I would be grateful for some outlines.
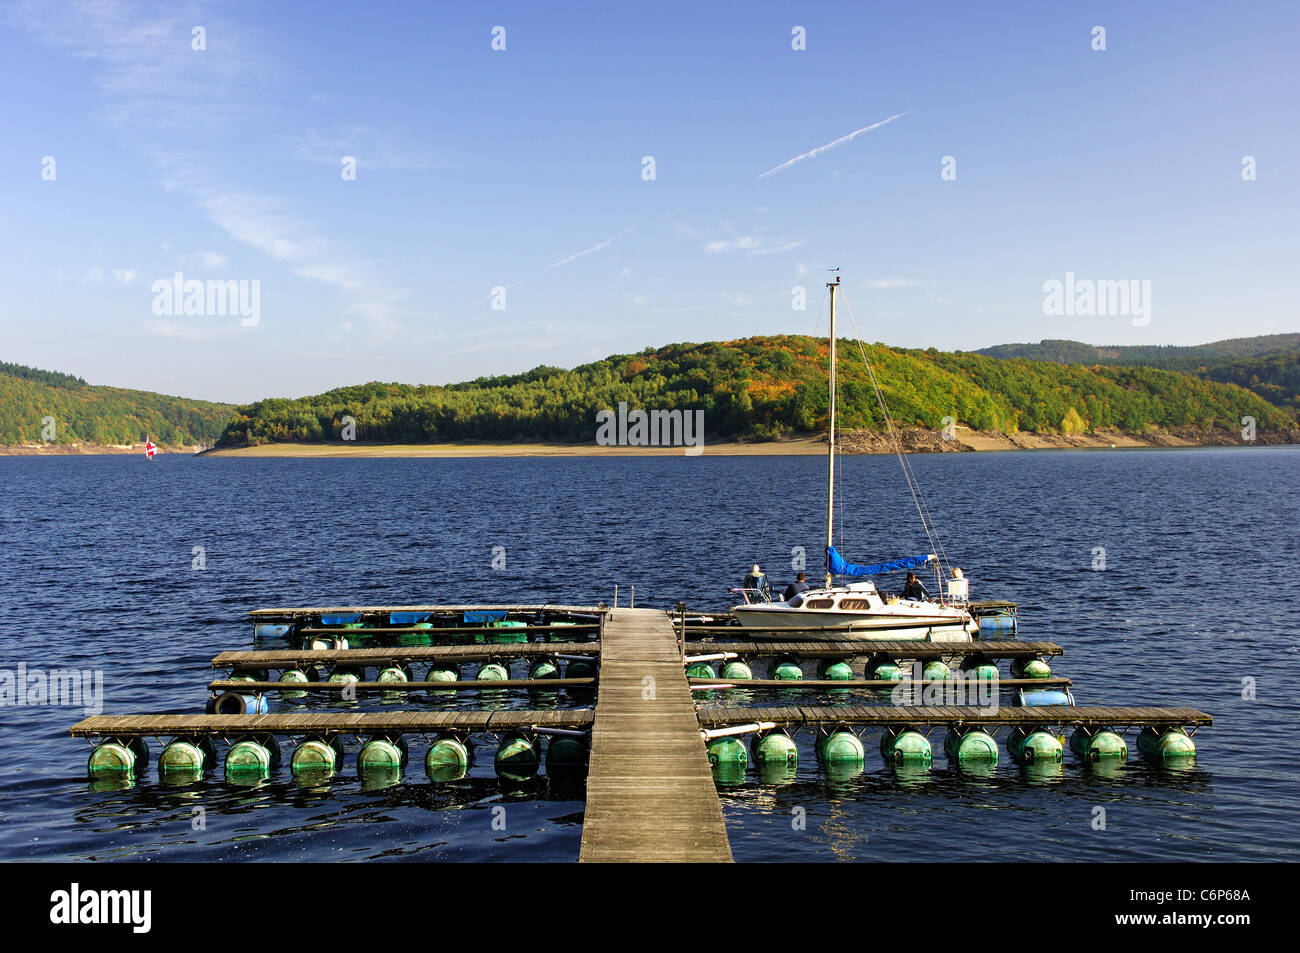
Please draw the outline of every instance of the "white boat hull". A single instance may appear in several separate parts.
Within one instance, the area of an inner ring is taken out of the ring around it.
[[[844,629],[834,637],[852,640],[896,640],[942,642],[970,642],[978,629],[972,621],[945,617],[905,617],[893,614],[885,615],[836,611],[802,610],[784,610],[755,605],[734,607],[733,612],[744,628],[806,629],[827,628]],[[788,633],[752,633],[755,638],[765,637],[785,641],[823,641],[828,638],[826,633],[792,631]]]

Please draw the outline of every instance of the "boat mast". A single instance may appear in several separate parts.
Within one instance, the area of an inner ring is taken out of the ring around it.
[[[837,273],[833,281],[827,283],[830,297],[829,308],[829,420],[828,443],[827,548],[833,545],[834,466],[835,462],[836,408],[836,326],[835,295],[840,279]],[[826,588],[830,588],[833,582],[828,560],[825,581]]]

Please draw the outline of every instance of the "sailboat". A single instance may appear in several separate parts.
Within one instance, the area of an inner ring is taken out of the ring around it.
[[[829,428],[826,560],[825,585],[793,595],[789,600],[773,600],[764,584],[736,589],[746,601],[730,610],[744,628],[781,630],[843,628],[846,632],[836,637],[852,640],[907,640],[937,642],[969,642],[980,629],[968,608],[969,581],[957,570],[949,570],[949,579],[944,578],[942,553],[911,556],[871,565],[856,565],[845,561],[834,546],[833,529],[836,439],[836,298],[840,277],[826,283],[829,290]],[[917,569],[935,567],[940,598],[906,599],[883,595],[867,577],[898,570]],[[937,541],[928,520],[922,497],[898,444],[879,386],[875,388],[891,438],[929,539]],[[770,637],[787,641],[799,638],[825,640],[825,632],[778,632]],[[864,580],[836,585],[835,576]]]

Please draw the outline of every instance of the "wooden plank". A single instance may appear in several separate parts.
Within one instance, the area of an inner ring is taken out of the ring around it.
[[[395,731],[427,731],[445,727],[467,730],[486,730],[490,717],[503,712],[408,712],[304,713],[255,715],[226,715],[182,714],[139,716],[89,716],[69,729],[72,736],[89,737],[172,735],[240,735],[253,733],[290,734],[317,732],[324,734]],[[550,712],[516,711],[508,714],[522,722],[536,721],[543,716],[552,716],[556,727],[587,728],[593,723],[594,713],[589,708],[568,711]]]
[[[731,861],[731,855],[719,801],[704,746],[675,631],[667,614],[658,611],[617,609],[606,618],[602,641],[601,675],[593,728],[580,861],[589,862]]]
[[[384,613],[399,612],[462,613],[468,611],[487,611],[530,612],[564,614],[586,614],[597,615],[607,611],[598,606],[543,604],[475,604],[388,606],[339,606],[266,608],[249,611],[249,617],[257,621],[282,618],[289,619],[326,613]]]
[[[1013,640],[998,640],[950,643],[892,640],[821,642],[820,641],[768,643],[740,642],[688,642],[685,649],[688,655],[734,652],[742,656],[765,656],[795,655],[805,658],[841,658],[864,657],[880,654],[902,659],[927,659],[951,656],[983,655],[993,658],[1060,656],[1064,651],[1061,646],[1050,642],[1032,642]]]
[[[740,707],[701,709],[698,717],[702,726],[710,728],[761,720],[787,725],[855,724],[868,726],[899,727],[910,725],[938,726],[956,724],[995,726],[1031,724],[1103,727],[1118,725],[1141,726],[1212,726],[1212,718],[1208,713],[1186,708],[1088,708],[1063,706],[1016,708],[943,707],[937,706],[895,707],[881,705],[844,708],[825,706],[799,708],[797,717],[769,709]]]
[[[475,634],[508,636],[514,634],[548,633],[571,634],[600,630],[597,624],[574,624],[570,625],[530,625],[510,627],[492,626],[458,627],[442,627],[432,628],[397,626],[381,626],[349,628],[343,626],[307,627],[298,630],[295,634],[306,635],[326,634],[330,635],[363,636],[378,634],[422,634],[430,636]]]
[[[379,682],[361,681],[351,683],[333,682],[261,682],[216,680],[207,686],[213,692],[234,691],[247,691],[258,693],[273,691],[307,691],[344,692],[350,687],[356,691],[381,692],[500,690],[524,688],[536,691],[557,691],[562,688],[589,687],[595,684],[595,678],[551,679],[468,680],[452,682],[434,681]]]
[[[806,679],[800,680],[772,679],[756,679],[728,680],[720,677],[714,678],[692,677],[688,679],[692,686],[724,684],[731,687],[714,690],[741,690],[747,688],[789,688],[862,689],[881,690],[901,686],[925,688],[931,686],[978,686],[982,684],[1004,689],[1065,687],[1073,685],[1069,678],[1021,679],[967,679],[919,680],[905,679],[900,681],[855,679],[845,680]],[[289,683],[286,688],[297,683]]]
[[[372,666],[387,663],[428,661],[469,662],[488,659],[564,655],[594,656],[599,654],[599,642],[566,643],[527,643],[462,646],[427,646],[309,650],[226,651],[213,658],[211,664],[213,668],[266,668],[277,669],[327,664]]]

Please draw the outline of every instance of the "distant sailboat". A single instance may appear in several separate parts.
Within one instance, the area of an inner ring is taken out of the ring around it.
[[[836,295],[840,279],[827,283],[830,296],[829,369],[829,427],[826,565],[825,585],[795,595],[788,601],[773,601],[766,587],[738,588],[746,602],[731,609],[741,625],[749,628],[800,629],[842,626],[851,640],[920,640],[936,642],[967,642],[979,629],[967,606],[968,582],[957,569],[948,582],[940,578],[941,600],[885,598],[870,580],[836,585],[833,577],[861,578],[891,571],[940,565],[940,558],[934,554],[912,556],[871,565],[847,564],[833,545],[833,514],[835,483],[836,413]],[[900,450],[899,458],[928,536],[934,540],[918,489]],[[894,430],[878,386],[876,391],[892,439]],[[784,640],[799,637],[797,633],[776,633],[770,637]],[[825,639],[824,633],[807,633],[804,638]]]

